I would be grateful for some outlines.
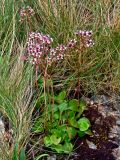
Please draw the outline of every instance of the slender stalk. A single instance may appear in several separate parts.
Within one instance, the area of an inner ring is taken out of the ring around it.
[[[44,75],[44,94],[45,106],[44,105],[45,109],[45,118],[44,127],[46,127],[46,120],[48,112],[47,103],[46,93],[47,79],[48,75],[47,77],[47,70],[48,66],[46,64]]]

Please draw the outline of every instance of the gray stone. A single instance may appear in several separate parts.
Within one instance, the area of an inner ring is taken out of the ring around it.
[[[87,140],[86,139],[87,145],[88,143],[89,148],[93,149],[97,149],[97,147],[94,143]]]
[[[120,126],[120,119],[116,121],[116,124]]]
[[[108,105],[110,104],[110,100],[108,96],[102,95],[95,95],[91,97],[91,100],[95,103],[99,104]]]
[[[114,149],[113,154],[116,158],[116,160],[120,160],[120,147],[116,149]]]
[[[4,143],[4,137],[5,131],[4,124],[1,118],[0,119],[0,150],[3,145]],[[0,154],[1,154],[1,153],[0,152]]]
[[[56,160],[57,158],[57,156],[55,155],[51,156],[50,156],[46,159],[49,160]]]
[[[1,141],[3,138],[4,132],[5,134],[5,129],[4,124],[1,118],[0,119],[0,137]]]

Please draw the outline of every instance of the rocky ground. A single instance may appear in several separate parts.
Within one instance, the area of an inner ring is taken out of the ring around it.
[[[111,122],[112,125],[111,126],[109,134],[109,138],[113,139],[113,143],[114,143],[118,146],[112,150],[112,154],[113,154],[116,160],[120,160],[120,97],[118,94],[117,96],[115,95],[111,96],[107,95],[97,95],[99,96],[94,96],[90,98],[91,103],[96,104],[98,106],[98,110],[102,115],[104,118],[109,119],[107,118],[111,117],[111,121],[114,117],[115,121],[112,121]],[[113,125],[112,122],[115,122]]]

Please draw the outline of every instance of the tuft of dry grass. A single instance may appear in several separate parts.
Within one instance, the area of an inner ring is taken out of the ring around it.
[[[5,141],[3,138],[4,145],[0,145],[0,149],[2,153],[0,158],[5,159],[12,159],[14,147],[17,143],[19,146],[19,151],[23,148],[28,140],[29,136],[30,136],[31,124],[31,119],[32,113],[34,109],[33,90],[33,88],[32,81],[33,81],[32,72],[31,68],[28,66],[24,66],[22,61],[21,60],[21,54],[24,48],[19,46],[18,51],[15,57],[9,57],[8,55],[4,55],[4,57],[0,56],[0,107],[0,112],[2,113],[3,117],[8,119],[7,122],[7,127],[9,123],[10,128],[7,128],[6,135],[11,129],[13,134],[14,135],[11,135],[12,144],[10,148],[8,141],[7,143],[5,138]]]

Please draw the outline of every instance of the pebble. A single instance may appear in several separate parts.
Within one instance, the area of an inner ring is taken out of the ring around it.
[[[116,158],[116,160],[120,160],[120,145],[119,148],[115,149],[114,148],[113,154]]]
[[[91,97],[91,99],[94,103],[106,105],[109,105],[110,103],[109,97],[104,95],[95,95]]]
[[[120,120],[118,120],[117,119],[116,124],[120,126]]]
[[[88,143],[89,148],[93,149],[97,149],[97,147],[94,143],[87,140],[86,139],[87,145]]]
[[[57,158],[57,156],[55,155],[51,155],[53,156],[50,156],[46,159],[49,160],[56,160]]]
[[[4,124],[1,118],[0,119],[0,139],[2,139],[5,132],[5,129]]]

